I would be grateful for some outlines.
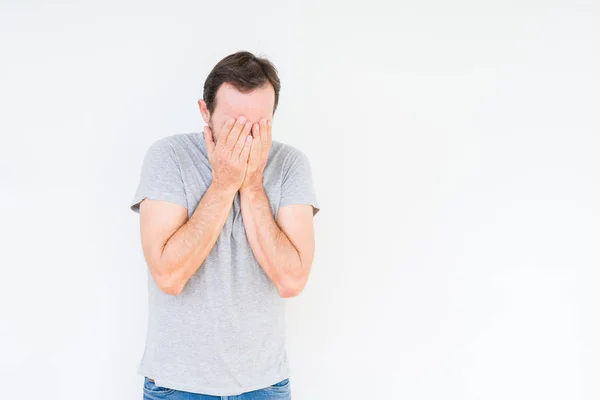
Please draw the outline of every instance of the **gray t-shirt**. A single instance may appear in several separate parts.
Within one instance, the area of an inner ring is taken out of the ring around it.
[[[289,377],[290,372],[285,345],[285,302],[256,260],[246,236],[240,206],[240,195],[237,191],[230,212],[216,242],[204,262],[186,284],[182,292],[176,296],[166,294],[158,289],[148,274],[149,314],[145,349],[138,370],[140,374],[154,379],[158,386],[191,392],[219,396],[229,396],[264,388]],[[168,201],[185,206],[190,218],[212,180],[212,174],[202,133],[172,135],[155,141],[148,150],[143,162],[139,184],[130,208],[139,214],[139,203],[145,198]],[[309,160],[303,152],[289,145],[273,140],[263,175],[263,183],[274,219],[280,206],[291,204],[309,204],[313,206],[313,216],[319,211]]]

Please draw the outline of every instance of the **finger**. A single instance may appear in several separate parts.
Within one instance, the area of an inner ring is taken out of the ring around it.
[[[239,136],[239,138],[234,148],[232,153],[232,157],[239,157],[242,151],[245,144],[246,138],[248,135],[249,137],[250,130],[252,125],[250,121],[247,121],[244,125],[243,129]]]
[[[221,147],[225,147],[230,133],[236,121],[236,119],[232,117],[227,120],[221,129],[220,135],[218,139],[217,140],[217,144]]]
[[[239,138],[241,132],[244,127],[246,122],[246,118],[244,116],[240,116],[237,120],[230,133],[227,139],[227,142],[226,147],[232,152]]]
[[[268,126],[267,132],[267,136],[263,142],[262,143],[263,147],[264,145],[264,150],[267,154],[268,155],[272,141],[272,121],[268,119],[267,124],[267,128]]]
[[[265,140],[267,136],[267,132],[268,128],[267,125],[267,121],[264,117],[260,122],[260,131],[261,141],[264,137]]]
[[[253,143],[249,158],[249,162],[254,163],[252,164],[257,164],[259,163],[260,149],[261,143],[260,136],[259,136],[253,140]]]
[[[260,122],[258,123],[253,124],[253,133],[254,141],[256,142],[260,142]],[[257,143],[258,146],[261,143]],[[251,157],[252,159],[252,154]]]
[[[272,136],[272,122],[271,120],[267,120],[267,136],[268,140],[271,140]]]
[[[203,132],[207,150],[210,154],[214,151],[215,145],[213,138],[212,132],[208,126],[205,126]]]
[[[260,148],[261,154],[262,156],[262,152],[266,149],[268,143],[269,137],[269,128],[268,123],[269,121],[265,118],[260,122],[262,122],[261,131],[261,144]]]
[[[243,150],[241,151],[240,158],[239,157],[240,162],[248,162],[248,159],[251,147],[255,147],[253,143],[254,141],[251,135],[247,135],[244,144]]]

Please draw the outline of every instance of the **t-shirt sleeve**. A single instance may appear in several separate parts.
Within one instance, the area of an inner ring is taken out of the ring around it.
[[[279,207],[291,204],[310,204],[313,208],[313,217],[317,214],[320,208],[316,195],[313,181],[312,170],[308,157],[302,151],[296,151],[292,157],[287,169],[284,173],[282,184],[281,197]]]
[[[142,165],[139,183],[130,206],[132,211],[139,213],[139,208],[140,202],[146,198],[171,202],[175,203],[187,208],[187,202],[185,190],[180,167],[172,144],[164,138],[156,141],[150,146],[145,155]]]

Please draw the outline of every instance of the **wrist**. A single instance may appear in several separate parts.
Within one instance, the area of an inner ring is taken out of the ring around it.
[[[213,180],[210,185],[209,187],[213,189],[216,192],[224,196],[228,196],[232,197],[236,195],[237,189],[234,187],[221,184],[220,183]]]
[[[240,188],[240,194],[243,194],[247,196],[253,196],[260,193],[264,191],[264,188],[261,181],[260,183],[251,185],[249,185]]]

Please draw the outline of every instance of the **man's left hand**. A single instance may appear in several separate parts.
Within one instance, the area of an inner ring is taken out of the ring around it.
[[[248,163],[244,180],[240,188],[240,192],[262,189],[262,178],[264,169],[266,165],[272,141],[271,129],[272,122],[264,117],[258,123],[254,123],[252,127],[252,132],[253,138]]]

